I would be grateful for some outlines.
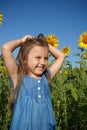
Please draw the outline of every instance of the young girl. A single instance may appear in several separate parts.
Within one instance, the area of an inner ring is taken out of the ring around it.
[[[14,106],[13,116],[11,124],[10,130],[56,130],[56,124],[53,111],[51,98],[50,93],[49,84],[49,80],[53,78],[60,69],[62,66],[65,57],[63,53],[57,49],[47,43],[47,42],[42,34],[40,34],[36,38],[32,36],[28,35],[20,39],[8,42],[7,43],[3,45],[2,50],[3,57],[7,68],[9,73],[9,75],[13,84],[13,94],[11,97],[11,106],[14,102],[13,108]],[[48,53],[51,53],[55,58],[55,60],[53,64],[48,68]],[[12,53],[20,45],[20,49],[17,57],[17,61],[16,62],[12,54]]]

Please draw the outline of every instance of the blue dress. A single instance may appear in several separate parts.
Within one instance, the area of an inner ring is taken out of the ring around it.
[[[47,78],[46,78],[44,74],[41,79],[31,77],[27,75],[25,75],[23,80],[22,85],[20,88],[19,92],[18,97],[14,105],[14,111],[10,128],[10,130],[56,130],[56,123],[52,106],[52,102],[50,92],[50,90]]]

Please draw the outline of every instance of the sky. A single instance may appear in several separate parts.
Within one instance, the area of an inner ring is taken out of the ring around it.
[[[26,35],[31,35],[36,36],[40,33],[43,33],[44,35],[45,36],[49,34],[53,34],[56,35],[59,41],[59,45],[58,49],[62,50],[63,47],[66,46],[70,47],[71,49],[70,53],[67,58],[72,64],[73,66],[77,66],[77,64],[75,62],[79,60],[78,57],[73,56],[73,54],[75,54],[79,52],[80,50],[77,48],[79,47],[78,42],[79,38],[82,33],[87,31],[87,0],[0,0],[0,12],[2,12],[3,16],[3,23],[0,27],[0,56],[1,54],[1,48],[3,44],[9,41],[21,38]],[[18,52],[18,49],[13,52],[14,56],[16,56]]]

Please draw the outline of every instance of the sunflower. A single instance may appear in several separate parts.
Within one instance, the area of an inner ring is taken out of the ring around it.
[[[83,48],[87,48],[87,32],[85,32],[81,34],[79,40],[78,39],[79,45],[79,46]]]
[[[57,37],[55,35],[51,34],[49,35],[48,35],[45,37],[47,42],[49,43],[47,44],[50,44],[56,48],[60,45],[59,44],[58,42],[59,42]]]
[[[66,55],[68,55],[70,52],[70,47],[65,46],[64,48],[63,46],[62,52]]]
[[[3,15],[0,11],[0,26],[2,23],[3,19]]]
[[[64,74],[68,74],[68,70],[64,70]]]

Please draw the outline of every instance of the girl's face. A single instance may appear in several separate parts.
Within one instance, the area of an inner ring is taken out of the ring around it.
[[[27,71],[29,76],[34,77],[39,77],[37,78],[41,77],[41,76],[47,67],[48,63],[48,48],[44,46],[34,46],[30,51],[28,57],[27,63],[28,71]]]

